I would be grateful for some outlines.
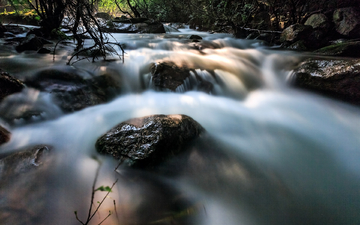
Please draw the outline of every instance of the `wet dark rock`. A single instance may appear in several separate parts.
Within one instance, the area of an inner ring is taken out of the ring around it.
[[[310,90],[332,97],[356,104],[360,104],[360,59],[339,59],[335,60],[315,59],[309,59],[302,63],[292,74],[292,83],[294,86]]]
[[[341,8],[334,11],[333,17],[333,21],[335,24],[336,31],[342,35],[347,36],[352,38],[356,38],[360,37],[360,9],[358,8],[352,7],[348,7],[346,8]]]
[[[32,50],[36,51],[42,47],[43,45],[43,44],[42,40],[33,34],[29,34],[17,47],[16,45],[16,49],[19,53],[20,52],[28,50]]]
[[[50,98],[49,94],[42,93],[37,90],[29,88],[24,88],[22,92],[16,93],[6,98],[1,102],[0,107],[0,116],[3,120],[12,125],[21,125],[29,123],[37,122],[45,120],[54,119],[58,117],[63,114],[59,107],[53,104]]]
[[[20,81],[14,78],[6,72],[1,72],[0,70],[0,101],[2,101],[5,97],[14,93],[21,92],[21,90],[24,88],[24,84]]]
[[[345,42],[335,43],[331,45],[324,47],[313,52],[315,53],[323,55],[334,56],[355,57],[360,57],[360,41],[347,41]]]
[[[106,75],[99,76],[97,77],[84,70],[76,69],[72,67],[54,67],[46,69],[40,71],[32,77],[27,79],[25,82],[28,86],[35,88],[43,92],[47,92],[51,94],[56,104],[66,112],[77,111],[87,107],[107,102],[115,96],[120,91],[119,83],[111,77]]]
[[[11,137],[11,133],[7,130],[1,126],[0,127],[0,145],[9,141]]]
[[[197,75],[196,71],[190,69],[186,66],[179,67],[175,63],[166,61],[167,62],[163,62],[155,64],[155,63],[151,65],[152,82],[153,88],[158,91],[172,91],[183,92],[193,90],[201,90],[199,91],[210,90],[206,93],[211,93],[214,85],[206,81]],[[191,77],[191,72],[196,75],[192,76]],[[206,86],[208,88],[202,88]]]
[[[168,89],[175,92],[176,88],[183,84],[186,78],[187,79],[190,75],[190,70],[186,67],[178,67],[175,63],[171,62],[162,62],[164,63],[154,64],[151,67],[152,75],[152,79],[153,83],[158,90],[163,91],[167,89]]]
[[[50,203],[47,195],[49,192],[47,184],[49,177],[47,171],[51,165],[50,148],[49,146],[42,145],[27,148],[20,150],[0,159],[0,218],[1,224],[23,225],[26,224],[47,224],[43,221],[47,214],[46,210]]]
[[[147,167],[151,167],[156,165],[177,154],[182,151],[184,146],[201,134],[204,130],[195,120],[185,115],[154,115],[144,117],[131,119],[121,123],[109,131],[98,139],[95,146],[99,153],[112,155],[115,158],[125,160],[126,164],[130,166]]]
[[[191,35],[189,39],[192,40],[202,40],[202,37],[198,35]]]

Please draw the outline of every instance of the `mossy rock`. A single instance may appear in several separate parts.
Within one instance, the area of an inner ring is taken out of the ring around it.
[[[315,53],[323,55],[334,56],[356,57],[360,57],[360,41],[357,41],[353,42],[349,42],[339,43],[324,47],[313,52]]]

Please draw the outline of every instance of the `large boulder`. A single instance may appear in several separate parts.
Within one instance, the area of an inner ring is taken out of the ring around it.
[[[154,63],[150,66],[151,72],[151,84],[154,89],[158,91],[164,91],[183,92],[193,90],[204,91],[202,92],[210,93],[213,89],[213,84],[203,79],[195,73],[197,72],[190,69],[185,65],[181,67],[178,66],[174,63],[170,61],[164,61],[166,62]]]
[[[321,59],[308,59],[301,64],[292,74],[292,83],[294,86],[310,90],[332,97],[340,99],[355,104],[360,104],[360,59],[335,59],[331,60]]]
[[[24,87],[24,84],[18,80],[11,76],[6,72],[0,72],[0,101],[2,101],[5,97],[14,93],[21,92],[21,91]]]
[[[333,18],[333,22],[335,23],[336,31],[342,35],[347,36],[353,38],[359,38],[360,36],[360,10],[357,8],[352,7],[348,7],[346,8],[341,8],[334,11]]]
[[[84,70],[77,69],[73,67],[51,67],[40,71],[33,76],[27,79],[25,82],[29,87],[35,88],[43,92],[47,92],[51,94],[55,102],[66,112],[70,112],[80,110],[84,108],[106,102],[116,95],[120,88],[118,82],[108,75],[96,76]]]
[[[200,135],[204,130],[201,125],[191,118],[185,115],[153,115],[145,117],[136,118],[120,123],[98,139],[95,146],[98,152],[111,155],[117,159],[125,160],[126,164],[130,166],[147,167],[155,166],[181,151],[185,145]]]

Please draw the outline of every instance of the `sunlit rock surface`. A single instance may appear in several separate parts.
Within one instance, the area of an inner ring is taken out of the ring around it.
[[[293,79],[293,83],[295,86],[316,91],[326,95],[344,100],[351,103],[360,104],[360,60],[358,59],[351,60],[339,59],[335,60],[313,59],[309,59],[301,64],[292,74]]]
[[[204,130],[198,123],[191,118],[185,115],[153,115],[144,117],[131,119],[121,123],[99,138],[96,143],[96,148],[98,152],[111,155],[117,159],[125,159],[129,165],[140,166],[153,166],[180,152],[183,146],[193,139],[199,136]]]

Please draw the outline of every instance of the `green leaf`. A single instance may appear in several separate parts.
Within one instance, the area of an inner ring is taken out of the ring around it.
[[[103,187],[105,186],[101,186],[94,191],[101,191],[112,192],[112,190],[109,186]]]

